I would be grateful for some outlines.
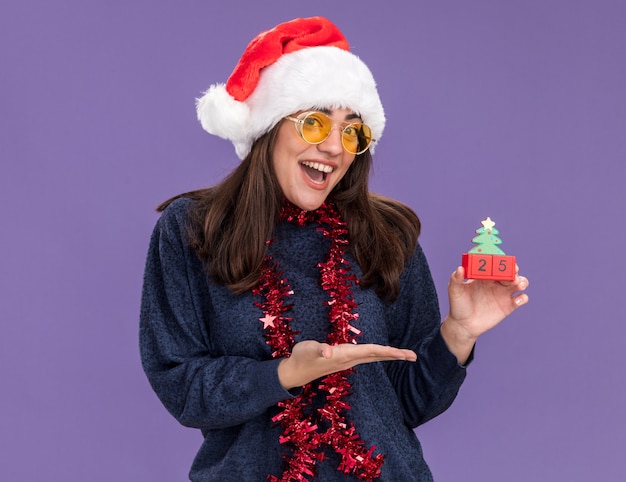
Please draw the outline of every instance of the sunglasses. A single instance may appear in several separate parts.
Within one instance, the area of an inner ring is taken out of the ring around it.
[[[333,127],[333,122],[331,118],[323,112],[315,111],[310,111],[299,114],[295,117],[287,116],[284,118],[293,122],[297,132],[302,139],[308,143],[314,145],[322,143],[329,137]],[[370,127],[365,124],[356,122],[357,123],[344,123],[341,132],[341,137],[343,148],[348,152],[356,155],[364,153],[370,147],[371,143],[376,141],[372,137],[372,133]]]

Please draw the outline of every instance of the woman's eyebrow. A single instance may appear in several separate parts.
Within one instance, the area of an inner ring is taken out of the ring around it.
[[[345,116],[345,120],[347,121],[357,119],[362,120],[360,115],[356,113],[352,113]],[[332,110],[327,108],[320,108],[319,111],[329,116],[333,115],[332,114]]]

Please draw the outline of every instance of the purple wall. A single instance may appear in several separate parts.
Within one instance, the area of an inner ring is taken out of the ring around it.
[[[483,218],[490,215],[498,224],[507,254],[514,254],[531,283],[531,302],[479,342],[476,360],[453,408],[417,431],[438,482],[623,481],[626,438],[626,387],[621,358],[626,332],[624,301],[626,170],[626,4],[619,0],[396,2],[315,2],[316,10],[301,1],[249,2],[14,0],[0,6],[0,195],[2,210],[0,292],[0,481],[184,481],[201,435],[177,425],[157,401],[141,371],[137,346],[139,296],[148,238],[156,218],[152,207],[172,194],[214,183],[236,164],[232,146],[203,132],[195,120],[194,98],[211,83],[225,80],[248,41],[259,31],[296,16],[325,15],[337,23],[377,77],[389,126],[376,152],[373,189],[405,201],[417,211],[424,223],[422,239],[446,310],[445,284]]]

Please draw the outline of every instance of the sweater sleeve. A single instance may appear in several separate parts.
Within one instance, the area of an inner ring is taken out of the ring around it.
[[[390,308],[388,315],[388,323],[392,345],[414,350],[418,356],[416,363],[387,363],[387,372],[397,394],[404,413],[406,423],[412,427],[416,427],[444,412],[453,402],[466,376],[465,367],[459,365],[456,358],[449,350],[440,332],[441,320],[437,295],[428,265],[421,247],[418,246],[414,255],[409,261],[401,280],[402,285],[399,298]]]
[[[203,429],[214,429],[238,425],[259,415],[273,405],[292,396],[280,384],[277,372],[278,359],[260,360],[239,356],[210,356],[211,335],[205,317],[209,310],[210,301],[207,286],[207,278],[202,269],[202,264],[184,240],[186,199],[171,204],[158,221],[151,238],[145,269],[140,319],[140,346],[142,365],[152,387],[168,411],[183,425]]]

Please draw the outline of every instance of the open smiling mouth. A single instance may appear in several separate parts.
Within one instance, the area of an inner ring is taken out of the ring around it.
[[[312,181],[316,183],[323,183],[326,179],[328,174],[332,173],[334,170],[334,168],[330,166],[315,162],[304,161],[304,162],[299,163],[303,170]]]

